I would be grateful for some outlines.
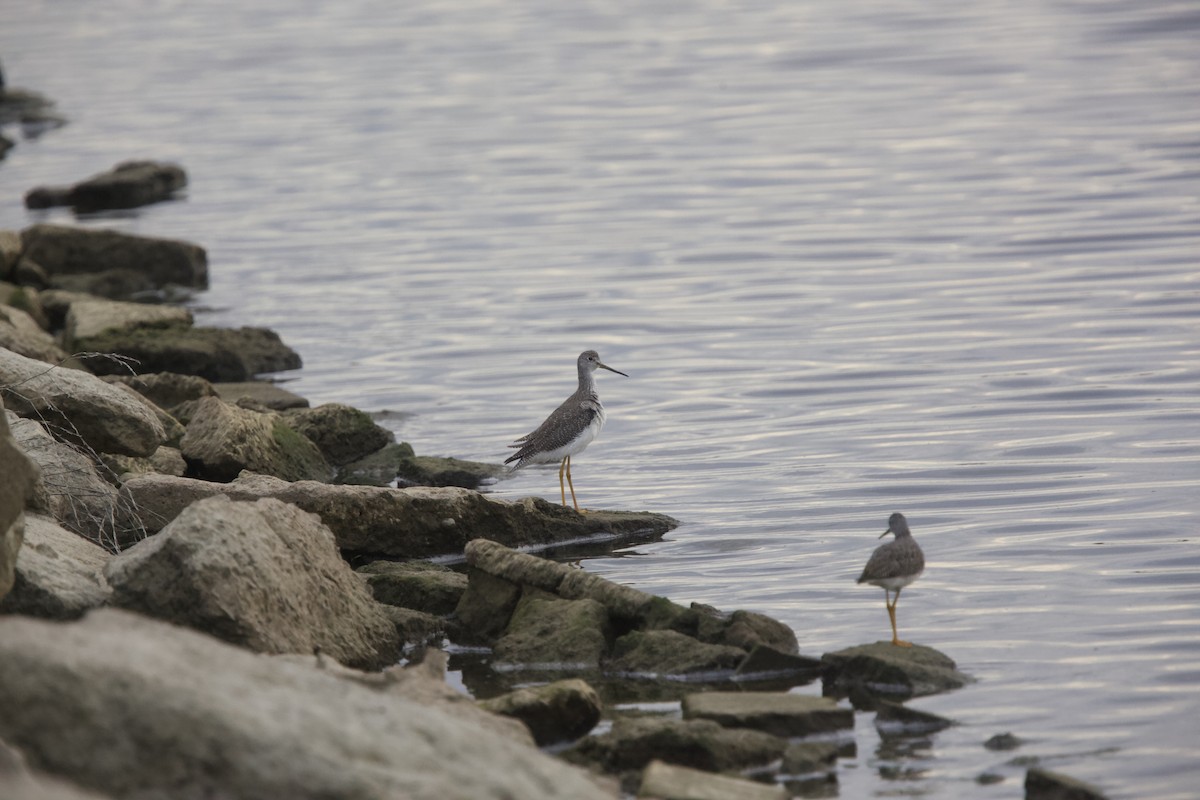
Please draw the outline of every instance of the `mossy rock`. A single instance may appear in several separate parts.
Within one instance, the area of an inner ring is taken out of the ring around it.
[[[452,486],[475,489],[487,481],[497,477],[505,472],[505,468],[501,465],[450,458],[425,456],[414,456],[399,461],[397,474],[401,480],[401,485]]]
[[[171,372],[198,376],[214,382],[231,382],[246,381],[261,373],[274,372],[301,368],[302,363],[298,354],[282,342],[276,332],[263,328],[245,327],[237,329],[198,327],[175,325],[155,329],[141,328],[125,331],[111,331],[98,336],[79,340],[76,345],[78,349],[122,355],[137,361],[134,367],[138,373]],[[98,359],[91,367],[98,374],[113,374],[126,371],[125,365]]]
[[[376,600],[389,605],[418,610],[431,614],[444,616],[454,612],[468,586],[468,576],[443,566],[421,561],[397,562],[379,560],[359,568],[357,572],[365,577]]]

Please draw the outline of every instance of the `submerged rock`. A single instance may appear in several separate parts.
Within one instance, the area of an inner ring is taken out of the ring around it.
[[[951,720],[931,713],[909,708],[900,704],[887,701],[879,701],[876,706],[875,727],[883,735],[902,734],[924,734],[941,730],[956,724]]]
[[[784,753],[781,770],[786,775],[803,775],[820,772],[829,772],[835,768],[839,749],[837,744],[830,742],[792,742]]]
[[[853,712],[850,708],[841,708],[830,698],[778,692],[705,692],[687,696],[682,703],[684,719],[709,719],[727,727],[750,728],[783,737],[798,737],[852,728],[854,723]]]
[[[197,629],[263,653],[320,651],[350,666],[377,669],[397,662],[400,645],[394,625],[363,583],[339,555],[331,532],[316,517],[289,505],[270,499],[249,503],[216,497],[196,502],[158,534],[111,559],[104,573],[113,590],[112,604]]]
[[[538,746],[544,746],[576,739],[590,731],[601,718],[602,705],[599,696],[593,688],[581,679],[567,679],[544,685],[524,688],[493,698],[480,701],[480,706],[488,711],[521,720],[529,728]]]
[[[68,204],[81,212],[91,212],[110,209],[127,209],[171,199],[176,192],[188,185],[185,170],[175,164],[146,161],[126,161],[109,170],[68,187],[37,187],[26,193],[24,201],[28,209],[41,209]]]
[[[1106,800],[1106,795],[1098,788],[1090,784],[1063,774],[1040,768],[1031,768],[1026,772],[1025,789],[1025,800]]]
[[[663,800],[787,800],[789,793],[781,786],[770,785],[725,775],[717,775],[707,772],[669,764],[656,760],[647,765],[643,773],[638,796]]]
[[[830,669],[824,677],[826,690],[841,694],[862,691],[869,695],[898,697],[902,698],[933,694],[960,688],[973,680],[958,670],[954,661],[940,651],[924,646],[898,647],[887,641],[848,648],[821,656]]]
[[[265,657],[221,642],[208,636],[125,612],[103,608],[74,623],[52,623],[15,616],[0,619],[0,740],[38,754],[39,768],[115,797],[166,798],[234,797],[303,800],[358,800],[365,797],[451,800],[506,797],[551,800],[613,800],[614,794],[599,788],[588,775],[536,750],[522,736],[495,732],[478,721],[479,710],[465,697],[460,705],[475,715],[462,720],[438,698],[426,704],[405,696],[385,676],[376,684],[347,678],[341,669],[322,669],[313,657]]]

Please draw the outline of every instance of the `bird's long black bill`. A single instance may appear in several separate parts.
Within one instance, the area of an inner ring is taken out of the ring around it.
[[[602,363],[597,362],[597,366],[621,375],[626,377],[630,377],[625,373],[610,367]]]

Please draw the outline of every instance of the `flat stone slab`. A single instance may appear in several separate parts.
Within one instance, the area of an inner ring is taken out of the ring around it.
[[[824,654],[821,659],[829,666],[823,682],[838,693],[847,694],[856,691],[864,691],[872,695],[901,698],[934,694],[959,688],[974,681],[971,677],[959,671],[954,661],[936,649],[924,646],[901,647],[882,641]]]
[[[1063,774],[1040,768],[1032,768],[1027,771],[1025,783],[1025,800],[1107,800],[1106,795],[1095,786]]]
[[[930,733],[953,726],[954,721],[932,713],[909,708],[898,703],[887,701],[879,701],[874,722],[876,728],[882,735],[912,735]]]
[[[657,760],[650,763],[644,770],[638,796],[663,800],[786,800],[789,796],[784,787],[764,784],[744,779],[721,775],[669,764]]]
[[[839,707],[834,699],[789,693],[763,692],[706,692],[687,696],[682,703],[684,719],[708,719],[727,727],[753,729],[783,737],[798,737],[853,728],[853,710]]]

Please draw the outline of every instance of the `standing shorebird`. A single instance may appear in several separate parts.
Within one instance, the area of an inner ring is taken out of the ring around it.
[[[598,367],[628,377],[628,375],[602,363],[596,350],[586,350],[577,359],[578,388],[534,431],[516,440],[510,447],[519,448],[505,463],[517,462],[512,470],[531,464],[560,462],[559,476],[562,505],[565,505],[564,470],[567,483],[570,487],[575,510],[582,513],[576,498],[570,471],[571,456],[582,452],[599,434],[607,417],[596,390],[593,374]]]
[[[880,546],[873,553],[857,582],[874,584],[885,589],[885,601],[893,632],[892,644],[899,646],[910,647],[911,643],[898,639],[895,611],[901,589],[916,580],[922,573],[925,565],[923,552],[911,534],[906,518],[900,513],[890,515],[888,527],[879,538],[891,533],[895,535],[895,540]],[[891,598],[891,590],[895,590],[895,598]]]

